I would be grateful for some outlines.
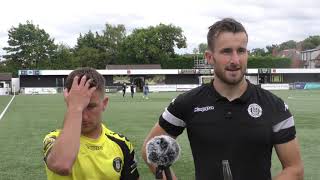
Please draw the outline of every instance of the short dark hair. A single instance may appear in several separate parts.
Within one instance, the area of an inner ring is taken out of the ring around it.
[[[68,76],[65,83],[65,87],[66,87],[68,91],[70,91],[73,81],[74,77],[77,76],[79,77],[79,83],[83,75],[85,75],[87,77],[87,81],[88,79],[92,79],[92,81],[90,83],[90,87],[96,87],[96,90],[100,91],[103,95],[105,91],[105,78],[98,72],[94,69],[89,67],[82,67],[84,68],[79,68],[72,71]]]
[[[232,18],[225,18],[219,21],[218,21],[211,26],[209,28],[208,35],[207,33],[207,38],[208,48],[211,50],[213,50],[214,46],[214,42],[221,32],[230,32],[235,33],[244,32],[248,39],[248,35],[243,25],[237,21]]]

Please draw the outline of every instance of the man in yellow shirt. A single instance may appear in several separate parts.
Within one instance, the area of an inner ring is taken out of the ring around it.
[[[139,174],[137,170],[137,165],[134,156],[134,150],[132,144],[123,136],[113,132],[107,128],[102,123],[102,114],[107,106],[108,101],[108,97],[104,96],[104,87],[105,81],[104,77],[95,70],[91,68],[81,68],[75,70],[68,75],[66,82],[66,89],[64,92],[64,96],[67,107],[64,120],[63,128],[60,130],[52,131],[44,138],[43,145],[44,158],[48,180],[134,180],[139,179]]]

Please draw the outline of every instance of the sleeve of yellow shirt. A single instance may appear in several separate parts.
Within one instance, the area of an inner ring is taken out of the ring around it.
[[[52,147],[54,143],[60,132],[59,130],[53,130],[55,131],[51,131],[49,134],[48,133],[45,137],[43,141],[43,155],[45,161],[46,159],[46,158]]]
[[[124,164],[123,168],[121,172],[121,180],[132,180],[137,179],[139,178],[139,174],[137,168],[137,162],[135,158],[135,153],[134,148],[130,141],[124,136],[116,133],[112,133],[111,132],[112,136],[108,138],[110,138],[114,140],[120,147],[123,153],[124,157]]]

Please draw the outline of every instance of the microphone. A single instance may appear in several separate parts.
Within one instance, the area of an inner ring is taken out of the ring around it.
[[[151,139],[147,142],[146,147],[147,162],[149,163],[157,166],[156,171],[156,179],[162,179],[162,173],[164,170],[167,180],[171,180],[172,176],[169,167],[179,158],[180,152],[180,147],[176,140],[170,137],[171,136],[162,135],[160,136],[156,136]]]

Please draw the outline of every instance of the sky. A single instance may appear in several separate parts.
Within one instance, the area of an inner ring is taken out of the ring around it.
[[[183,32],[187,39],[187,48],[175,51],[180,54],[189,53],[201,43],[206,43],[206,36],[209,26],[221,19],[227,17],[231,17],[242,23],[245,27],[249,35],[248,49],[257,48],[264,48],[268,45],[281,43],[290,40],[300,41],[312,35],[320,35],[320,4],[319,0],[230,0],[226,1],[220,0],[1,0],[0,4],[1,8],[0,13],[0,56],[6,53],[1,48],[8,46],[8,31],[13,27],[17,27],[20,23],[25,24],[27,20],[31,21],[42,29],[49,33],[50,37],[55,39],[56,44],[62,43],[71,47],[75,45],[80,33],[87,33],[89,30],[101,32],[103,30],[106,23],[115,25],[120,24],[124,24],[128,35],[134,28],[146,28],[150,26],[155,26],[161,23],[166,24],[172,24],[182,28]]]

